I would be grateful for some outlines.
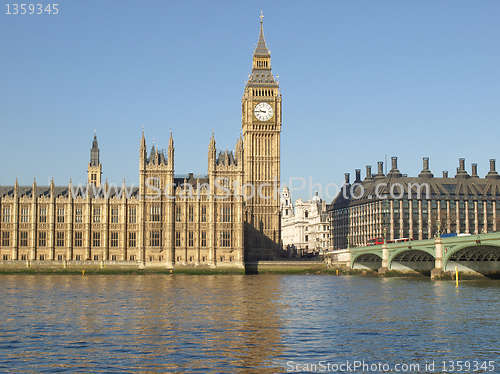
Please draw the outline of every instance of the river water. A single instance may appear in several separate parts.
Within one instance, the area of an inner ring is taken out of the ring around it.
[[[333,372],[422,372],[500,372],[500,281],[463,281],[457,288],[454,282],[416,279],[378,278],[348,276],[230,275],[105,275],[17,274],[0,276],[0,371],[20,373],[88,372],[242,373]]]

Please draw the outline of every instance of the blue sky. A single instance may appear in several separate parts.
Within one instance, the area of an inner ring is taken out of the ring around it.
[[[8,2],[3,0],[0,17],[0,185],[12,185],[17,175],[20,185],[30,185],[35,175],[39,185],[46,185],[52,175],[57,185],[67,185],[71,174],[74,183],[85,182],[93,133],[97,130],[104,176],[114,183],[138,184],[139,143],[143,125],[149,150],[154,139],[159,148],[166,148],[171,127],[175,139],[175,174],[206,174],[208,144],[213,127],[218,149],[233,149],[241,126],[241,101],[259,31],[260,11],[264,12],[264,32],[272,57],[273,74],[279,78],[283,101],[283,123],[281,141],[281,181],[297,176],[322,185],[343,183],[344,173],[360,168],[364,179],[367,163],[376,171],[377,162],[397,155],[399,171],[413,177],[422,170],[422,157],[430,157],[430,169],[439,177],[447,169],[453,177],[460,157],[465,157],[468,172],[475,161],[482,177],[489,171],[489,158],[497,158],[500,170],[500,21],[500,1],[321,1],[311,2],[287,1],[59,1],[59,14],[6,15]],[[309,188],[294,193],[292,198],[309,198]]]

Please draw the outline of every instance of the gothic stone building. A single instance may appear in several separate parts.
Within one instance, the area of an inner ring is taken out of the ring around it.
[[[455,176],[450,178],[445,170],[441,178],[435,177],[429,169],[429,158],[423,158],[423,169],[417,177],[409,177],[400,173],[397,167],[397,157],[392,157],[392,169],[385,175],[383,171],[383,163],[379,161],[377,174],[372,174],[370,166],[366,166],[366,178],[361,181],[361,170],[356,170],[356,180],[351,185],[348,173],[341,191],[328,208],[330,215],[330,231],[331,247],[336,249],[347,248],[348,244],[352,246],[365,246],[369,239],[386,236],[387,240],[409,239],[418,240],[433,238],[439,230],[441,234],[453,233],[460,234],[474,234],[499,231],[500,203],[500,176],[495,169],[495,160],[490,160],[490,170],[484,179],[477,176],[477,164],[472,164],[472,172],[470,176],[465,169],[465,159],[461,158]]]
[[[96,136],[91,151],[87,185],[79,188],[70,182],[68,186],[56,187],[52,181],[50,187],[26,186],[0,186],[0,261],[26,260],[37,261],[132,261],[151,266],[202,265],[242,267],[245,260],[271,258],[280,246],[279,194],[274,192],[280,182],[281,96],[278,83],[272,75],[270,53],[265,42],[261,18],[259,41],[253,55],[252,74],[246,84],[242,102],[242,135],[237,141],[234,152],[218,152],[213,134],[208,147],[208,174],[203,178],[186,177],[177,179],[174,174],[174,142],[171,132],[167,150],[161,150],[153,146],[148,155],[144,133],[140,142],[139,187],[113,186],[101,182],[102,168]]]

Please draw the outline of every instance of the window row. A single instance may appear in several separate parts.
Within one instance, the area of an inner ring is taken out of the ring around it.
[[[43,231],[39,231],[37,239],[37,247],[46,247],[48,244],[48,239],[47,232]],[[19,231],[19,247],[28,247],[29,234],[28,231]],[[83,232],[79,231],[75,231],[73,237],[73,247],[83,247]],[[65,247],[65,232],[56,232],[55,243],[55,247]],[[110,232],[110,247],[115,248],[119,246],[119,241],[120,233],[116,232]],[[101,232],[93,232],[91,240],[92,247],[101,247]],[[12,238],[9,232],[2,232],[2,247],[10,247]],[[128,247],[137,247],[137,234],[131,231],[128,235]]]
[[[162,232],[159,230],[151,230],[149,233],[149,247],[160,247],[162,244]],[[231,247],[231,231],[227,230],[220,231],[220,247]],[[37,247],[45,247],[49,245],[48,235],[46,231],[39,231],[37,238]],[[73,232],[73,247],[83,247],[84,243],[82,230]],[[93,232],[90,241],[92,247],[96,248],[104,245],[100,232]],[[29,244],[29,231],[19,231],[19,247],[27,247]],[[110,232],[109,243],[111,248],[119,247],[120,236],[120,232]],[[56,247],[66,247],[65,236],[65,232],[56,231],[55,244]],[[2,232],[2,247],[9,247],[12,243],[11,232]],[[128,232],[128,247],[137,247],[137,232]],[[194,231],[188,231],[187,236],[187,247],[195,247],[195,235]],[[183,237],[180,231],[175,231],[175,246],[180,247],[184,244]],[[200,247],[207,247],[207,231],[201,231],[200,236]]]
[[[219,222],[233,222],[233,209],[231,204],[223,204],[220,208],[220,215]],[[149,210],[149,222],[161,222],[163,213],[160,205],[152,205]],[[102,207],[93,207],[91,214],[91,223],[101,223],[104,210]],[[66,214],[68,210],[64,207],[57,207],[56,210],[55,222],[60,223],[65,223],[68,218]],[[49,222],[48,218],[48,208],[41,205],[38,209],[37,221],[40,223],[45,223]],[[20,211],[20,223],[28,223],[31,221],[30,214],[30,207],[26,206],[21,206]],[[12,214],[12,208],[10,206],[2,208],[2,223],[13,223]],[[74,209],[74,223],[84,223],[83,214],[84,208],[77,205]],[[137,208],[129,208],[127,220],[129,224],[133,224],[137,223]],[[110,223],[119,223],[119,207],[112,207],[110,210]],[[191,204],[187,209],[187,222],[195,222],[195,208]],[[199,220],[203,223],[207,222],[207,205],[202,205],[199,213],[200,215]],[[180,205],[175,208],[175,222],[182,222],[183,209]]]
[[[20,223],[30,223],[30,208],[26,206],[22,206],[20,209]],[[65,223],[66,219],[65,211],[65,207],[56,207],[56,223]],[[38,223],[48,223],[47,214],[47,207],[39,207],[38,212]],[[2,223],[8,223],[12,222],[11,214],[11,207],[4,207],[2,210]],[[94,207],[92,213],[92,223],[101,223],[101,207]],[[128,211],[128,223],[132,224],[137,223],[137,208],[130,208]],[[83,207],[75,207],[74,213],[75,223],[83,223]],[[119,223],[119,209],[114,207],[110,209],[110,223]]]

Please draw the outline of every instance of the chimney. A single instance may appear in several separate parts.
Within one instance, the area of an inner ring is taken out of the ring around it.
[[[385,174],[383,172],[383,161],[379,161],[378,164],[378,173],[374,176],[376,179],[380,179],[385,177]]]
[[[366,175],[365,180],[372,180],[373,178],[372,179],[371,165],[367,165],[366,168]]]
[[[477,163],[473,163],[471,164],[472,170],[471,177],[473,177],[478,178],[477,171]]]
[[[465,158],[459,158],[459,170],[461,171],[465,171]]]
[[[423,160],[423,170],[429,170],[429,159],[428,157],[424,157]]]
[[[345,184],[349,184],[350,183],[349,179],[350,181],[350,175],[349,173],[345,173]]]
[[[402,175],[397,168],[397,158],[398,157],[395,156],[391,157],[392,166],[390,171],[388,174],[388,176],[397,177],[401,177]]]
[[[448,171],[443,171],[443,178],[448,178]]]
[[[423,169],[419,175],[418,177],[421,178],[433,178],[433,174],[432,173],[429,169],[429,158],[427,157],[423,157]]]
[[[392,158],[391,156],[392,166],[392,170],[397,170],[397,158],[398,157],[394,156]]]
[[[361,182],[361,169],[356,169],[355,172],[356,173],[356,177],[355,182]]]
[[[460,177],[469,178],[469,174],[466,172],[465,167],[465,158],[459,158],[459,167],[457,167],[457,173],[455,177]]]
[[[500,175],[497,172],[495,166],[495,159],[490,159],[490,170],[486,176],[486,178],[500,179]]]

